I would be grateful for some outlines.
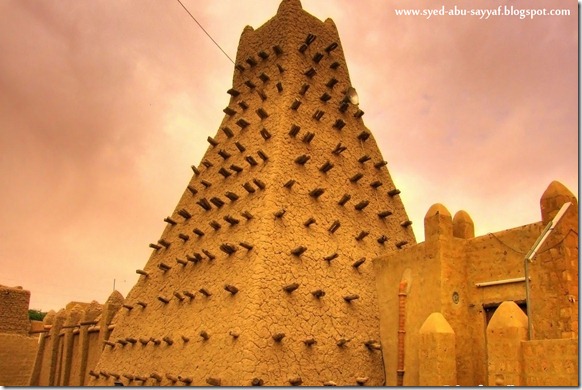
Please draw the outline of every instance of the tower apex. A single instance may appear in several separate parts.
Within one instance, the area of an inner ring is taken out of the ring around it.
[[[302,5],[300,1],[301,0],[282,0],[279,6],[277,13],[281,13],[285,11],[298,10],[302,10]]]

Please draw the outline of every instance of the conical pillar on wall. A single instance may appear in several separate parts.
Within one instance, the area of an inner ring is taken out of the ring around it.
[[[208,138],[209,147],[173,213],[164,220],[167,224],[160,239],[151,243],[153,253],[127,297],[115,329],[95,371],[110,374],[93,378],[91,385],[113,385],[114,379],[124,384],[151,385],[381,385],[384,380],[376,293],[370,259],[416,242],[406,213],[373,136],[363,123],[363,110],[346,96],[351,85],[336,27],[330,18],[323,23],[303,10],[298,0],[283,0],[275,17],[256,30],[246,26],[240,40],[230,95],[224,118],[216,135]]]

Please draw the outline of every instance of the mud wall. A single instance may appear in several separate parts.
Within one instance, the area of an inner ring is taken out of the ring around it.
[[[379,296],[383,351],[388,385],[396,385],[400,374],[405,385],[419,385],[418,344],[418,330],[431,312],[441,312],[454,331],[456,343],[457,384],[471,386],[488,383],[486,328],[497,307],[504,301],[516,302],[526,311],[525,277],[524,258],[551,219],[565,202],[572,202],[572,206],[547,242],[541,248],[530,267],[531,292],[530,307],[533,332],[531,339],[577,339],[578,291],[577,202],[569,190],[554,181],[543,194],[540,202],[543,221],[474,238],[472,222],[466,212],[460,210],[453,219],[445,207],[437,204],[428,211],[425,220],[425,233],[426,241],[374,260]],[[401,298],[398,286],[403,280],[407,280],[409,290],[406,295],[404,327],[397,315]],[[404,344],[404,354],[399,353],[400,344]]]
[[[28,317],[28,313],[30,297],[30,292],[19,287],[9,287],[0,285],[0,386],[23,386],[27,385],[33,367],[37,349],[38,336],[30,335],[31,323]]]
[[[74,302],[57,313],[50,311],[44,319],[44,331],[40,333],[39,345],[32,371],[29,375],[27,384],[31,386],[83,386],[87,384],[91,376],[96,377],[100,375],[94,371],[98,358],[101,354],[106,342],[115,326],[115,316],[123,303],[123,298],[119,292],[115,291],[103,306],[97,302],[85,303]]]

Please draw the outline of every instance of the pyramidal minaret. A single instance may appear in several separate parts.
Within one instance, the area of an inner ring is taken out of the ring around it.
[[[353,385],[383,385],[384,377],[380,337],[378,303],[371,259],[416,242],[397,189],[370,130],[366,128],[348,72],[337,29],[332,20],[321,21],[304,11],[299,0],[282,0],[276,15],[258,29],[247,26],[241,34],[231,88],[223,120],[216,134],[208,137],[209,146],[172,214],[166,217],[161,238],[150,245],[153,251],[119,313],[115,328],[104,346],[90,385],[222,385],[226,386]]]

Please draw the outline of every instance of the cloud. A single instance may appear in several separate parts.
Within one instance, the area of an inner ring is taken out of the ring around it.
[[[136,280],[134,269],[143,267],[150,253],[148,243],[157,240],[163,228],[163,218],[171,213],[191,175],[190,165],[199,163],[207,147],[206,137],[217,133],[232,81],[233,65],[177,3],[142,0],[87,2],[70,1],[42,2],[21,0],[0,2],[0,173],[6,184],[0,194],[0,265],[4,272],[0,283],[20,285],[32,290],[32,307],[57,310],[71,300],[106,300],[114,281],[125,294]],[[403,199],[418,238],[422,240],[422,218],[432,203],[441,202],[453,212],[465,207],[481,234],[539,220],[537,201],[547,185],[555,178],[577,192],[577,8],[564,1],[552,2],[552,7],[573,7],[574,17],[525,20],[507,17],[489,19],[396,17],[394,8],[435,6],[433,1],[405,0],[325,1],[303,0],[303,8],[323,20],[331,16],[338,27],[353,84],[358,90],[366,124],[374,134]],[[209,2],[182,1],[232,59],[245,24],[257,28],[275,14],[279,2],[222,0]],[[462,4],[489,9],[510,2],[476,0]],[[547,7],[547,2],[532,0],[527,7]]]

